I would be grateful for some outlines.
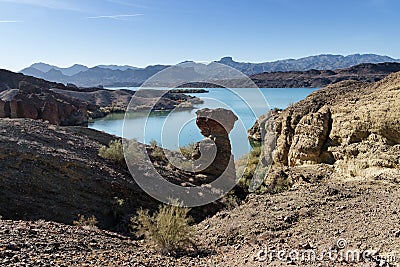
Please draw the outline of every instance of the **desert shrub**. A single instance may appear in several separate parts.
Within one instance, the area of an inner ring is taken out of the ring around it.
[[[191,143],[187,145],[179,148],[181,153],[182,153],[183,156],[187,159],[191,159],[196,146],[196,143]]]
[[[192,228],[190,226],[192,219],[188,214],[191,209],[178,206],[163,205],[159,207],[159,210],[152,215],[150,215],[148,210],[139,210],[136,217],[132,218],[131,222],[137,226],[136,236],[144,236],[150,242],[156,246],[161,254],[174,254],[180,251],[186,250],[190,247],[194,247]]]
[[[269,168],[269,166],[263,166],[260,162],[262,155],[262,145],[257,145],[252,148],[249,154],[244,156],[236,162],[237,178],[239,181],[238,185],[248,191],[253,191],[251,187],[251,183],[253,179],[260,179],[259,183],[262,183]],[[261,190],[257,190],[256,193],[264,193],[263,187]]]
[[[98,222],[95,216],[92,215],[92,216],[86,218],[84,215],[78,214],[78,220],[74,221],[73,220],[73,225],[82,227],[83,226],[95,227],[96,226]]]
[[[114,219],[117,220],[122,216],[123,212],[123,208],[125,204],[125,200],[117,197],[114,197],[112,200],[112,211]]]
[[[156,140],[151,140],[150,142],[150,146],[152,150],[151,154],[150,154],[153,158],[161,160],[163,160],[165,157],[163,149],[159,146]]]
[[[158,146],[158,142],[157,141],[153,139],[154,140],[149,141],[151,142],[149,143],[152,148],[156,148]]]
[[[238,206],[240,202],[241,201],[237,195],[234,194],[237,193],[233,190],[227,193],[221,200],[225,205],[227,210],[231,210],[237,207],[239,207]]]
[[[290,178],[286,177],[279,177],[273,181],[274,182],[270,184],[269,188],[266,188],[265,190],[271,193],[281,193],[286,191],[289,190],[292,185],[292,181]]]
[[[119,163],[123,163],[125,160],[124,155],[122,142],[119,140],[113,140],[109,142],[109,147],[103,146],[99,149],[99,156],[103,157],[103,158],[111,160]]]

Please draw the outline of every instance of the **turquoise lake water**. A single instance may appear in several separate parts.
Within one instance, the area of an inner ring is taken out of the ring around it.
[[[253,126],[259,116],[266,113],[271,109],[276,107],[284,109],[291,104],[300,101],[317,89],[313,88],[239,88],[235,89],[217,88],[210,88],[208,93],[195,94],[190,92],[189,95],[196,96],[204,100],[203,104],[196,105],[194,110],[190,110],[167,112],[154,112],[147,119],[147,115],[139,112],[129,116],[129,120],[126,120],[124,126],[124,114],[111,114],[104,118],[98,119],[89,124],[89,127],[115,135],[137,140],[148,144],[151,140],[155,140],[163,147],[172,150],[176,150],[180,147],[203,139],[201,134],[195,123],[196,116],[195,112],[199,109],[206,108],[225,108],[233,111],[239,119],[236,123],[230,135],[232,144],[233,154],[237,158],[249,152],[251,148],[247,138],[247,130]]]

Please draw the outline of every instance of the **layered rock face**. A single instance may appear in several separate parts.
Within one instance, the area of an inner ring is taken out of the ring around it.
[[[277,112],[272,116],[264,116],[249,132],[251,138],[257,141],[269,142],[271,137],[264,134],[260,129],[265,130],[266,125],[275,124],[276,142],[276,149],[273,156],[274,162],[273,172],[278,169],[303,168],[323,168],[331,170],[336,177],[362,177],[396,179],[400,178],[400,73],[395,73],[376,83],[368,83],[349,81],[341,82],[324,88],[315,92],[308,97],[283,111]]]
[[[207,109],[203,109],[196,112],[197,116],[196,123],[205,139],[196,144],[195,150],[193,154],[193,159],[197,161],[195,168],[195,170],[199,175],[196,177],[201,177],[202,182],[209,183],[222,176],[231,177],[235,180],[235,171],[234,158],[231,151],[231,145],[229,137],[229,134],[238,118],[232,111],[220,108],[215,110]]]
[[[56,125],[82,125],[87,124],[88,118],[87,112],[89,104],[54,92],[48,89],[39,87],[33,84],[23,81],[19,83],[18,89],[10,89],[0,92],[0,118],[21,118],[40,119]]]

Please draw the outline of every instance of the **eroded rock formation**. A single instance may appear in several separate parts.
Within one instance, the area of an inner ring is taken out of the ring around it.
[[[393,73],[381,81],[374,83],[347,81],[328,86],[311,94],[310,96],[286,109],[264,117],[260,119],[260,123],[256,125],[249,131],[249,135],[252,140],[269,142],[270,136],[265,135],[265,128],[272,123],[275,123],[276,143],[276,149],[273,156],[274,162],[272,173],[277,169],[304,168],[322,168],[333,169],[333,177],[357,177],[387,179],[398,179],[400,175],[400,112],[400,73]],[[271,151],[265,151],[266,155]]]
[[[229,134],[233,128],[235,123],[239,119],[232,111],[220,108],[215,110],[207,109],[203,109],[196,112],[197,116],[196,123],[205,139],[196,144],[195,150],[193,154],[193,160],[200,160],[194,170],[199,174],[197,177],[201,177],[202,182],[209,183],[220,177],[222,175],[235,179],[235,173],[234,158],[231,151],[231,145],[229,137]]]
[[[89,104],[54,92],[48,89],[39,87],[33,84],[27,82],[21,81],[18,89],[10,89],[0,92],[0,117],[40,119],[56,125],[83,125],[87,123],[88,119],[87,111]]]

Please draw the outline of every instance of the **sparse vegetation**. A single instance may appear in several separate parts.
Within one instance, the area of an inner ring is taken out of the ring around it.
[[[99,156],[103,157],[103,158],[111,160],[118,163],[123,164],[125,161],[122,142],[121,140],[114,140],[110,141],[109,146],[104,146],[99,149]]]
[[[195,149],[196,145],[196,143],[191,143],[187,145],[179,148],[180,150],[180,151],[185,158],[189,160],[192,158],[192,155]]]
[[[145,162],[145,146],[140,144],[134,139],[130,140],[124,140],[124,145],[121,140],[111,140],[109,146],[104,146],[99,149],[99,156],[103,157],[103,158],[111,160],[122,165],[125,165],[125,160],[128,160],[131,165],[137,162]],[[125,159],[125,153],[128,158]],[[123,150],[125,145],[125,151]]]
[[[239,180],[239,185],[247,191],[250,192],[254,191],[255,188],[251,188],[252,186],[252,181],[258,180],[257,184],[262,184],[265,178],[265,176],[270,166],[263,166],[260,162],[262,155],[262,145],[254,145],[250,153],[244,156],[236,162],[237,175]],[[257,193],[264,193],[266,188],[262,186],[255,191]]]
[[[161,160],[165,158],[164,152],[163,150],[158,144],[156,140],[152,140],[151,139],[150,144],[152,150],[151,155],[153,158]]]
[[[124,143],[124,148],[125,148],[124,152],[126,156],[126,160],[128,164],[144,163],[146,160],[146,154],[145,145],[139,143],[136,139],[131,139],[133,140],[130,140],[126,143]]]
[[[112,201],[112,211],[114,219],[117,220],[121,217],[122,213],[122,210],[125,203],[125,200],[117,197],[114,197]]]
[[[273,181],[269,186],[268,188],[265,188],[265,191],[267,191],[271,193],[281,193],[285,191],[289,190],[292,185],[292,180],[287,177],[279,177]]]
[[[154,140],[149,141],[151,142],[149,143],[152,148],[154,148],[158,146],[158,142],[157,141],[153,139]]]
[[[192,230],[189,224],[192,222],[192,218],[187,214],[191,209],[178,206],[161,205],[157,212],[152,215],[150,215],[148,210],[140,210],[137,212],[137,216],[131,219],[132,224],[137,225],[137,236],[143,236],[150,242],[156,246],[161,254],[172,254],[186,250],[190,247],[194,247],[193,236]]]
[[[94,227],[96,226],[98,222],[95,216],[92,215],[92,216],[86,218],[84,215],[78,214],[78,220],[74,221],[73,220],[73,225],[81,227],[85,226]]]

